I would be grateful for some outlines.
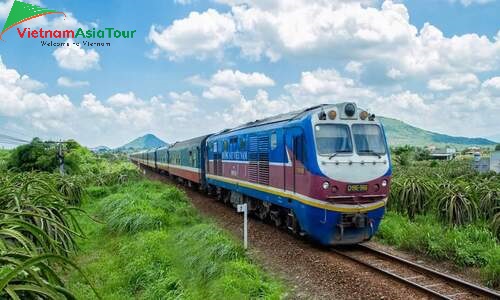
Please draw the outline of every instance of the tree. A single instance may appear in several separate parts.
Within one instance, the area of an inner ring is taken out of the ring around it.
[[[495,151],[500,151],[500,144],[497,144],[495,148]]]
[[[13,150],[8,161],[7,166],[10,169],[18,171],[39,171],[52,172],[58,169],[60,163],[58,158],[59,144],[54,142],[45,142],[38,138],[34,138],[29,144],[19,146]],[[73,140],[69,140],[62,143],[61,147],[63,147],[65,169],[67,173],[77,173],[83,160],[86,160],[90,154],[89,150],[83,147]]]

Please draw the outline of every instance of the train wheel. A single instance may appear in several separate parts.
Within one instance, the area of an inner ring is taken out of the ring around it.
[[[224,191],[223,194],[223,202],[227,205],[229,205],[231,202],[231,192],[227,191]]]
[[[284,223],[283,220],[283,215],[281,209],[278,207],[274,207],[274,208],[270,210],[270,218],[273,222],[276,227],[282,227]]]
[[[222,203],[223,199],[223,192],[224,192],[221,188],[217,187],[216,192],[216,197],[217,201],[221,201]]]
[[[269,217],[269,213],[270,209],[269,208],[269,204],[266,202],[259,201],[256,212],[255,213],[260,220],[264,221]]]

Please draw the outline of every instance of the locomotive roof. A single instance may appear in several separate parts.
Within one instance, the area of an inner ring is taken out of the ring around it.
[[[302,110],[298,110],[290,112],[277,115],[270,117],[249,122],[239,126],[229,129],[225,129],[217,134],[221,134],[238,130],[246,128],[249,128],[267,124],[275,123],[297,119],[303,116],[308,112],[328,105],[329,104],[322,104],[316,106],[310,107]]]
[[[205,135],[193,138],[188,140],[175,142],[174,144],[169,147],[169,149],[173,149],[178,148],[189,146],[193,144],[197,144],[198,145],[205,139],[212,134],[208,134],[210,135]]]

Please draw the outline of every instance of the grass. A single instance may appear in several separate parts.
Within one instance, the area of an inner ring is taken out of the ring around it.
[[[82,217],[81,224],[88,237],[79,241],[80,253],[75,258],[85,273],[89,275],[102,299],[280,299],[285,291],[282,283],[266,274],[248,258],[238,242],[234,241],[229,235],[198,215],[186,199],[185,195],[177,189],[163,184],[140,180],[129,182],[122,186],[105,186],[89,188],[87,192],[89,196],[84,202],[83,208],[104,222],[98,224]],[[96,298],[89,285],[85,283],[77,272],[67,273],[70,288],[79,299],[91,299]]]
[[[468,266],[480,268],[482,278],[485,284],[491,287],[500,288],[500,247],[492,233],[485,224],[471,224],[459,227],[445,227],[432,215],[417,215],[412,221],[407,217],[395,212],[388,212],[385,216],[381,224],[376,238],[383,243],[394,245],[401,249],[413,251],[440,260],[445,259],[450,260],[461,266]]]

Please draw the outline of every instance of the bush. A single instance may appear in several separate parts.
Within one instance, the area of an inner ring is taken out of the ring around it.
[[[164,188],[160,183],[155,183],[144,181],[140,181],[122,187],[119,192],[104,198],[102,202],[101,213],[102,218],[106,220],[108,227],[113,231],[121,233],[126,232],[137,232],[147,230],[153,230],[180,224],[188,224],[194,221],[195,215],[194,211],[187,201],[185,195],[179,190],[173,187]]]
[[[74,196],[65,193],[72,193],[80,188],[74,186],[70,188],[61,190],[57,187],[58,179],[50,174],[38,173],[25,173],[15,174],[7,173],[1,178],[0,199],[0,206],[2,210],[0,217],[0,260],[2,264],[0,268],[0,298],[27,299],[38,299],[47,298],[58,299],[64,297],[73,298],[72,294],[66,289],[62,278],[57,271],[61,269],[71,267],[79,269],[68,257],[76,248],[75,237],[83,235],[74,213],[75,209],[67,205]]]
[[[496,243],[496,239],[486,225],[482,224],[472,224],[462,227],[443,227],[435,217],[431,215],[423,216],[418,216],[412,221],[406,217],[394,212],[388,212],[384,218],[377,234],[377,238],[381,241],[388,244],[394,245],[399,248],[412,251],[432,257],[436,259],[449,259],[462,266],[469,266],[480,267],[486,283],[493,287],[498,287],[499,283],[495,276],[500,270],[498,261],[494,260],[500,256],[500,246]]]

